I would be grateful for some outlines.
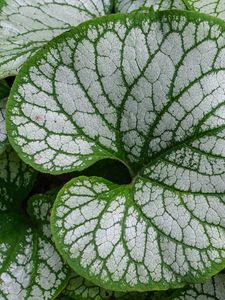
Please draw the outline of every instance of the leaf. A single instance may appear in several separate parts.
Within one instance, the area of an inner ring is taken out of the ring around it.
[[[23,159],[37,169],[54,174],[84,169],[99,160],[106,158],[118,159],[128,167],[132,176],[132,183],[120,186],[101,178],[78,177],[64,187],[58,196],[53,209],[51,220],[54,239],[58,249],[69,264],[79,275],[104,288],[120,291],[140,291],[180,287],[188,283],[204,281],[225,267],[224,213],[225,209],[225,132],[224,128],[225,94],[224,75],[225,26],[223,21],[193,12],[168,11],[148,14],[115,15],[91,21],[68,32],[56,39],[25,64],[14,85],[8,107],[7,124],[11,143]]]
[[[4,151],[8,143],[6,130],[5,121],[5,110],[7,99],[7,97],[9,94],[10,89],[9,88],[7,84],[4,80],[0,80],[0,154]]]
[[[0,212],[0,258],[1,262],[0,269],[0,299],[12,300],[14,299],[21,300],[25,299],[29,300],[40,299],[45,300],[52,299],[58,295],[65,286],[68,280],[68,269],[63,260],[56,251],[53,244],[50,239],[41,234],[41,230],[37,228],[33,225],[29,225],[30,221],[26,219],[20,214],[8,211],[4,212]],[[44,196],[39,195],[32,198],[29,203],[30,211],[33,204],[33,216],[37,213],[36,207],[39,203],[39,208],[44,218],[46,200]]]
[[[208,14],[222,19],[225,20],[225,2],[222,0],[188,0],[189,4],[194,10]]]
[[[42,235],[46,237],[44,238],[51,239],[51,236],[52,237],[50,225],[50,220],[51,210],[53,203],[55,199],[54,192],[52,196],[52,194],[36,194],[29,198],[27,210],[29,215]]]
[[[147,293],[127,293],[115,292],[108,290],[106,290],[102,288],[97,286],[85,279],[76,274],[73,274],[67,286],[64,290],[63,293],[73,299],[78,300],[136,300],[138,299],[142,300],[146,299]],[[149,300],[150,300],[150,294],[149,296]]]
[[[7,135],[5,121],[5,112],[6,108],[7,98],[3,98],[5,99],[0,99],[0,155],[5,150],[8,144],[8,140]]]
[[[47,222],[48,211],[46,209],[53,201],[52,196],[39,195],[33,196],[29,201],[29,213],[33,220],[33,224],[30,218],[25,217],[21,207],[21,203],[29,192],[34,182],[36,172],[28,166],[23,163],[12,149],[8,148],[0,157],[0,191],[1,195],[0,204],[0,299],[13,300],[33,300],[38,299],[49,300],[58,295],[67,283],[69,269],[65,265],[63,260],[55,250],[53,242],[49,239],[47,234],[50,231],[49,218]]]
[[[159,0],[116,0],[115,3],[115,7],[116,11],[121,12],[131,12],[136,10],[142,7],[152,7],[156,10],[173,9],[186,9],[185,1],[181,0],[163,0],[165,1]]]
[[[9,0],[2,0],[0,6],[0,34],[1,38],[0,43],[0,79],[12,75],[16,75],[24,62],[28,58],[46,43],[56,36],[57,36],[84,21],[109,13],[111,8],[110,0],[67,0],[63,1],[33,0],[23,0],[19,1]]]
[[[138,300],[136,299],[144,300],[146,296],[146,293],[121,293],[105,290],[95,285],[76,274],[73,273],[66,288],[62,291],[65,295],[77,300],[111,300],[112,298],[116,300]],[[51,239],[51,232],[49,224],[52,206],[54,198],[52,195],[35,195],[29,199],[28,206],[28,212],[32,219],[38,226],[40,231],[48,240]]]
[[[148,185],[142,187],[138,181],[134,187],[128,186],[118,186],[100,178],[93,178],[81,177],[73,180],[62,189],[57,198],[52,213],[52,229],[56,244],[61,253],[71,267],[82,276],[88,277],[92,281],[108,288],[112,289],[129,290],[165,289],[167,287],[182,285],[185,281],[190,282],[203,280],[223,268],[224,260],[224,254],[223,245],[224,241],[222,229],[212,225],[206,221],[197,223],[195,214],[187,213],[179,202],[177,197],[171,191],[163,190],[165,194],[164,200],[160,195],[161,189],[156,185],[152,185],[152,192]],[[189,224],[184,228],[184,239],[180,242],[173,233],[181,222],[185,222],[189,216]],[[204,248],[200,248],[199,244],[204,242],[204,229],[206,229],[212,244]],[[172,217],[180,212],[180,216],[177,216],[177,225],[169,225],[169,218],[159,211],[166,213]],[[151,205],[159,217],[150,219]],[[196,245],[186,242],[186,238],[191,241],[196,240]],[[165,225],[158,225],[156,220],[164,221]],[[145,197],[144,193],[152,193],[152,197]],[[166,207],[160,206],[163,200],[167,203]],[[168,226],[171,233],[166,233],[166,226]],[[208,197],[210,202],[217,199]],[[222,250],[217,248],[217,244],[221,245]],[[141,206],[141,201],[146,205]],[[189,235],[185,235],[189,229]],[[213,231],[214,236],[210,235]]]
[[[73,273],[66,288],[63,291],[64,295],[71,297],[72,299],[81,300],[111,300],[112,298],[116,300],[138,300],[136,299],[144,300],[146,296],[146,293],[122,293],[105,290],[97,286],[74,273]],[[42,233],[47,239],[51,239],[51,232],[49,224],[52,206],[54,198],[50,195],[35,195],[31,197],[28,203],[28,212],[32,219],[38,226]]]
[[[36,176],[36,171],[19,159],[18,155],[15,153],[11,147],[8,147],[4,153],[0,154],[0,212],[11,208],[14,210],[19,209],[22,199],[23,201],[30,191],[34,183]]]
[[[188,288],[185,289],[180,291],[179,290],[175,292],[173,296],[167,299],[182,300],[224,300],[225,290],[225,274],[221,273],[210,279],[210,280],[205,283],[193,285]]]

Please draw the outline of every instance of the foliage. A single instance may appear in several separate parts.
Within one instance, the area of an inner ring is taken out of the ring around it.
[[[54,0],[0,0],[0,7],[0,238],[0,298],[8,300],[70,300],[161,300],[224,299],[225,289],[224,269],[225,265],[225,39],[225,5],[223,0]]]

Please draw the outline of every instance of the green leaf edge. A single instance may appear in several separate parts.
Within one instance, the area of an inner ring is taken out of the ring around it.
[[[17,72],[16,72],[9,71],[5,72],[1,75],[0,73],[0,79],[3,79],[10,76],[16,76],[17,74]],[[0,0],[0,14],[2,14],[2,10],[5,5],[6,7],[6,0]]]
[[[123,187],[130,189],[132,185],[118,185],[111,182],[103,178],[94,176],[90,177],[84,176],[79,176],[67,182],[59,192],[53,205],[51,212],[51,216],[50,220],[52,236],[57,250],[71,268],[79,275],[99,286],[105,289],[121,292],[137,292],[160,291],[164,291],[170,289],[177,289],[183,288],[187,285],[192,284],[204,283],[213,276],[221,271],[225,268],[225,259],[223,259],[223,263],[219,264],[212,262],[211,271],[204,274],[200,276],[196,279],[191,276],[185,276],[183,282],[175,284],[176,283],[170,284],[166,283],[161,279],[158,283],[154,283],[150,285],[146,286],[146,284],[138,284],[135,288],[131,288],[128,290],[123,288],[123,286],[118,283],[108,283],[104,284],[102,281],[98,281],[95,276],[90,276],[86,274],[85,268],[80,267],[79,263],[75,259],[71,259],[70,257],[64,249],[63,243],[58,238],[58,230],[56,224],[57,217],[56,213],[57,209],[61,202],[62,197],[67,189],[76,184],[76,181],[85,180],[101,180],[101,182],[114,187],[122,189]]]
[[[2,101],[6,99],[7,98],[8,98],[10,92],[10,88],[6,81],[7,80],[1,79],[0,80],[0,101]],[[5,141],[1,142],[0,145],[0,155],[6,150],[9,144],[8,137],[6,137]],[[5,108],[6,110],[6,107]],[[6,123],[6,120],[5,121]]]
[[[19,67],[18,67],[12,71],[4,71],[4,73],[0,74],[0,79],[3,79],[9,76],[17,76],[17,75],[22,67],[23,67],[24,63]],[[52,41],[50,41],[45,44],[44,43],[41,47],[39,46],[35,48],[37,49],[32,50],[27,52],[29,55],[28,59],[24,62],[26,63],[34,54],[35,56],[34,52],[36,53],[40,51],[41,49],[45,47],[45,45]],[[109,0],[109,13],[113,13],[112,12],[114,9],[115,1],[117,0]],[[7,0],[0,0],[0,15],[1,15],[3,7],[7,6]],[[23,57],[24,55],[24,53],[20,54],[16,57]],[[76,26],[71,26],[71,30],[74,27]],[[7,60],[9,61],[13,60],[11,59]],[[52,3],[54,2],[53,0]]]
[[[41,57],[42,53],[46,52],[53,44],[63,39],[64,35],[69,35],[74,32],[78,32],[92,24],[100,24],[100,18],[103,22],[107,17],[107,20],[112,20],[116,19],[118,20],[128,16],[128,14],[117,14],[109,16],[98,18],[97,19],[85,22],[82,24],[71,28],[71,32],[65,33],[57,37],[51,41],[41,49],[33,57],[28,59],[23,66],[19,74],[25,73],[31,62],[35,61],[36,57]],[[183,11],[173,10],[173,14],[182,15],[188,16],[191,19],[195,19],[198,17],[204,18],[206,20],[219,25],[225,30],[225,25],[224,21],[212,16],[211,16],[196,12],[190,12]],[[12,107],[12,95],[14,91],[19,84],[19,78],[17,78],[10,94],[9,100],[7,106],[6,120],[7,128],[7,132],[11,133],[10,132],[9,115],[8,117],[10,105]],[[16,145],[9,134],[9,139],[11,144],[21,158],[27,163],[36,169],[43,171],[42,168],[39,168],[39,165],[34,164],[23,158],[22,152],[19,151]],[[157,17],[168,13],[170,10],[169,11],[159,12],[150,12],[149,15],[153,21]],[[63,188],[58,195],[56,201],[59,201],[58,197],[64,192],[65,188],[71,185],[77,180],[75,178],[66,185]],[[51,227],[54,236],[54,216],[51,219]],[[70,171],[61,172],[63,171],[57,172],[53,172],[52,174],[64,173],[68,173],[78,169],[75,168]],[[187,7],[191,8],[187,1],[188,0],[182,0]],[[58,251],[61,252],[57,239],[55,240],[57,247]],[[0,9],[4,3],[0,0]],[[108,157],[115,159],[115,157]],[[52,212],[55,212],[54,208]],[[180,285],[176,287],[181,287]],[[82,273],[85,275],[85,272]]]
[[[41,234],[39,229],[33,224],[30,221],[28,216],[28,220],[25,215],[20,214],[19,212],[15,212],[11,210],[7,210],[7,211],[0,212],[0,216],[2,214],[9,215],[14,218],[18,223],[18,219],[21,227],[17,228],[14,230],[14,234],[17,235],[24,229],[31,228],[32,232],[32,238],[33,242],[32,255],[31,255],[34,261],[34,263],[32,271],[30,275],[30,280],[29,285],[27,288],[28,292],[29,290],[28,298],[26,294],[26,299],[30,298],[30,293],[32,288],[33,282],[34,281],[37,274],[36,274],[38,267],[38,256],[37,258],[38,250],[38,240],[40,236],[44,241],[47,241],[53,245],[51,246],[55,246],[53,242],[49,242],[45,236]],[[60,295],[67,285],[68,284],[71,272],[69,270],[67,274],[67,275],[63,282],[62,283],[55,292],[53,298],[49,298],[45,300],[51,300],[55,299],[59,295]],[[13,261],[15,257],[14,257],[16,252],[15,251],[21,237],[19,235],[19,240],[16,240],[16,242],[15,247],[11,249],[6,261],[7,262],[2,262],[7,264]],[[18,300],[23,300],[20,298],[18,298]],[[0,299],[3,300],[3,298]]]
[[[30,217],[32,223],[30,224],[29,222],[28,226],[30,226],[35,232],[36,239],[35,240],[35,256],[37,253],[37,246],[38,236],[41,236],[43,240],[45,240],[52,244],[57,252],[58,252],[54,243],[53,240],[49,241],[46,236],[42,233],[40,227],[42,222],[36,220],[33,214],[33,208],[32,204],[33,202],[41,197],[43,197],[46,199],[43,201],[53,204],[54,202],[54,197],[48,194],[43,194],[39,193],[39,194],[32,195],[28,200],[27,202],[27,206],[26,210],[28,215],[28,221]],[[51,300],[56,299],[61,294],[68,284],[72,273],[72,271],[68,271],[67,275],[63,282],[62,283],[58,288],[55,293],[54,296]],[[36,265],[31,276],[31,278],[36,275],[36,269]],[[33,254],[31,255],[34,255],[34,251]]]
[[[154,295],[154,292],[146,293],[147,292],[141,293],[135,292],[119,292],[120,295],[114,295],[118,292],[107,289],[104,289],[94,284],[89,281],[86,281],[86,279],[73,272],[71,276],[71,280],[73,280],[75,275],[81,278],[85,281],[83,285],[84,288],[85,286],[85,291],[89,289],[96,288],[94,287],[99,288],[104,292],[104,291],[109,292],[109,291],[113,294],[105,297],[98,294],[98,300],[128,300],[128,297],[130,298],[129,300],[137,300],[137,296],[140,300],[152,300],[152,298],[147,298]],[[76,289],[72,290],[65,288],[65,289],[62,293],[62,295],[66,296],[74,300],[93,300],[94,298],[83,297],[82,294],[76,294]],[[92,285],[90,288],[87,284],[87,283],[91,283]],[[69,286],[70,284],[70,279],[68,284]],[[158,299],[161,300],[163,299]]]
[[[2,178],[0,176],[0,189],[5,186],[7,190],[11,189],[13,191],[14,189],[17,193],[13,199],[12,197],[12,200],[9,207],[8,207],[6,211],[11,211],[13,206],[13,212],[19,213],[18,212],[18,210],[21,206],[21,202],[28,196],[32,189],[34,185],[37,178],[38,172],[34,169],[27,165],[27,169],[26,172],[28,172],[28,168],[31,174],[30,181],[29,179],[29,184],[24,187],[23,185],[22,189],[19,187],[15,186],[14,182],[6,181]],[[0,148],[0,157],[5,154],[7,155],[8,164],[10,161],[10,156],[12,151],[17,156],[18,156],[18,152],[17,154],[12,147],[8,144],[5,145],[4,151],[1,151],[2,149]],[[20,159],[20,164],[25,164],[23,163],[25,162]],[[21,176],[21,174],[17,174],[17,176]],[[22,167],[23,166],[20,166],[20,172]],[[6,154],[7,150],[9,154]],[[5,201],[4,197],[2,201]],[[2,213],[1,209],[0,213]]]
[[[39,59],[50,50],[52,46],[63,40],[67,37],[73,36],[75,32],[75,34],[80,35],[82,40],[82,32],[88,28],[92,25],[100,25],[106,21],[108,22],[116,20],[116,21],[120,20],[131,19],[133,23],[137,22],[148,14],[149,21],[154,20],[159,20],[165,16],[185,16],[187,20],[194,21],[198,20],[207,21],[212,25],[219,25],[221,28],[221,32],[225,31],[225,22],[218,18],[201,13],[193,11],[177,10],[171,10],[159,11],[155,12],[151,10],[147,13],[139,12],[136,11],[129,14],[118,13],[107,16],[99,17],[85,22],[75,27],[72,27],[71,30],[64,33],[58,36],[49,42],[45,45],[35,54],[26,61],[21,69],[14,82],[10,93],[6,107],[6,128],[8,136],[9,141],[12,146],[19,156],[24,162],[32,167],[36,170],[45,173],[56,175],[74,172],[75,171],[81,171],[87,168],[92,165],[96,162],[103,159],[115,159],[120,161],[126,165],[126,162],[122,161],[116,156],[112,155],[108,152],[109,155],[105,155],[97,159],[96,157],[92,160],[82,167],[73,167],[70,169],[62,171],[50,171],[43,168],[42,166],[35,163],[30,159],[24,156],[20,148],[15,142],[13,136],[12,137],[13,128],[12,124],[10,120],[10,112],[14,105],[14,101],[13,96],[16,92],[20,85],[20,76],[25,76],[28,72],[30,65],[35,64],[36,60]],[[77,39],[78,42],[81,39]]]
[[[182,0],[182,1],[186,7],[186,9],[192,11],[196,11],[194,9],[189,2],[189,0]]]
[[[9,76],[16,76],[25,63],[30,60],[30,59],[33,55],[33,52],[39,52],[43,47],[44,49],[46,45],[52,41],[50,41],[44,45],[36,50],[32,51],[30,51],[30,55],[23,65],[19,69],[12,71],[6,71],[1,75],[0,73],[0,79],[3,79]],[[115,14],[119,14],[120,12],[115,10],[116,8],[116,1],[118,0],[110,0],[109,13],[109,15]],[[196,11],[194,7],[189,3],[189,0],[181,0],[188,11]],[[2,9],[7,5],[7,0],[0,0],[0,14],[2,13]],[[71,31],[74,27],[76,26],[71,26]],[[21,55],[17,56],[20,57]],[[86,22],[87,21],[83,22],[86,23]],[[150,8],[153,6],[149,7]],[[107,14],[106,16],[108,16]],[[55,39],[54,37],[53,39]],[[22,55],[23,57],[23,54]]]
[[[186,8],[186,10],[191,10],[195,11],[195,10],[189,2],[189,0],[181,0],[181,1],[184,5]],[[154,12],[154,2],[153,4],[149,6],[145,6],[145,3],[142,7],[143,8],[147,8],[151,10],[151,8]],[[111,0],[114,1],[114,6],[113,8],[115,9],[117,5],[117,0]],[[166,0],[161,0],[159,4],[160,6],[164,1],[168,1]],[[160,9],[158,10],[162,11],[164,10]],[[137,8],[137,12],[140,8],[141,9],[141,6],[138,10]],[[172,9],[175,10],[177,9]],[[116,12],[117,14],[117,9]],[[119,14],[119,11],[118,12]]]

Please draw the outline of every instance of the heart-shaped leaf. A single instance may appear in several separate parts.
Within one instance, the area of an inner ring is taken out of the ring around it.
[[[7,142],[7,136],[5,122],[5,109],[7,100],[7,96],[9,95],[9,93],[10,90],[7,84],[4,80],[0,80],[0,154],[4,151],[8,143]]]
[[[215,276],[205,283],[193,285],[183,290],[179,291],[179,290],[175,292],[173,296],[166,298],[169,300],[224,300],[225,290],[225,274],[222,273]]]
[[[138,299],[143,300],[146,298],[146,293],[122,293],[109,291],[97,286],[76,274],[73,273],[66,288],[63,290],[63,294],[77,300],[109,300],[113,299],[117,300],[134,300]],[[36,195],[29,199],[28,206],[28,212],[32,219],[38,226],[42,233],[47,239],[51,239],[51,232],[49,224],[53,200],[54,198],[50,195]]]
[[[198,11],[215,16],[225,20],[225,1],[223,0],[188,0],[189,5],[195,10]]]
[[[36,171],[19,159],[18,155],[9,147],[0,156],[0,211],[6,210],[10,208],[14,210],[18,209],[20,207],[21,203],[30,191],[34,183],[36,176]]]
[[[45,0],[22,0],[18,1],[10,0],[2,0],[0,4],[0,78],[16,74],[26,59],[54,37],[68,30],[72,27],[86,20],[94,18],[98,16],[104,15],[109,13],[111,9],[111,0],[65,0],[53,1]]]
[[[62,293],[76,300],[131,300],[135,300],[139,299],[142,300],[146,299],[147,295],[147,293],[129,293],[115,292],[108,290],[106,290],[102,288],[95,285],[87,280],[76,274],[74,274],[71,278],[68,285],[67,286]],[[149,294],[148,298],[151,299]]]
[[[172,11],[147,14],[115,15],[86,23],[61,36],[32,58],[23,68],[14,85],[8,108],[7,124],[11,142],[24,160],[40,170],[54,174],[84,169],[100,159],[109,158],[117,159],[127,165],[132,175],[132,183],[125,186],[119,186],[101,178],[77,178],[64,187],[58,196],[52,214],[52,229],[57,247],[70,266],[80,275],[105,288],[123,291],[143,291],[153,289],[166,289],[204,280],[225,267],[225,225],[223,216],[225,211],[225,134],[224,125],[225,97],[224,70],[225,28],[224,22],[197,13]]]
[[[173,9],[186,9],[186,6],[183,0],[135,0],[116,0],[115,3],[115,10],[119,12],[131,12],[135,10],[139,9],[142,7],[152,7],[156,10]]]
[[[0,298],[10,300],[36,300],[43,299],[41,300],[53,299],[60,293],[67,283],[69,268],[64,264],[63,260],[56,251],[52,242],[45,234],[45,227],[39,226],[39,228],[34,225],[29,225],[28,220],[20,214],[8,211],[0,212],[0,259],[1,263],[0,268]],[[41,225],[40,220],[45,220],[49,202],[49,198],[43,195],[38,195],[29,200],[29,210],[33,219],[37,224]]]

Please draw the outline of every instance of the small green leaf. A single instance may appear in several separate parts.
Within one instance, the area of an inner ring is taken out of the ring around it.
[[[84,169],[95,162],[105,158],[119,159],[127,166],[132,176],[132,182],[122,187],[101,178],[77,178],[64,187],[58,196],[53,208],[51,220],[54,240],[60,252],[75,272],[99,286],[116,291],[140,291],[180,287],[188,283],[204,281],[225,267],[225,223],[224,219],[225,205],[225,86],[224,82],[225,72],[224,54],[225,48],[225,22],[198,13],[177,11],[166,11],[148,14],[115,15],[90,21],[60,36],[27,62],[16,79],[8,105],[7,124],[11,142],[22,158],[37,169],[54,174]]]
[[[28,204],[27,210],[32,220],[36,225],[41,234],[47,238],[47,239],[51,239],[52,235],[51,236],[50,221],[51,210],[55,197],[50,194],[44,194],[46,195],[40,194],[38,194],[33,196],[29,199]]]
[[[185,5],[183,0],[135,0],[116,0],[115,3],[115,8],[117,12],[131,12],[141,8],[142,7],[148,7],[148,8],[152,7],[156,10],[173,9],[186,9],[186,5]]]
[[[214,16],[218,17],[224,20],[225,20],[225,1],[223,0],[188,0],[188,2],[193,9],[197,11],[201,12]]]
[[[0,155],[0,197],[1,195],[0,204],[0,211],[2,211],[11,208],[15,210],[19,208],[23,199],[27,196],[31,189],[34,183],[36,176],[36,171],[22,161],[10,146]]]
[[[225,292],[225,274],[221,273],[212,278],[208,281],[205,283],[200,284],[192,285],[190,287],[180,291],[179,290],[175,292],[173,296],[172,296],[166,299],[171,300],[224,300]]]
[[[19,1],[11,0],[2,0],[0,4],[0,79],[12,75],[16,75],[24,61],[50,40],[55,37],[84,21],[109,13],[111,9],[111,5],[110,0],[66,0],[62,1],[36,0],[23,0]]]
[[[20,214],[16,214],[9,211],[0,212],[0,296],[1,299],[10,300],[18,300],[22,299],[31,300],[37,299],[46,300],[52,299],[61,292],[67,283],[69,268],[64,264],[63,260],[56,251],[53,244],[49,238],[42,234],[42,229],[38,228],[34,225],[29,225],[30,221],[26,219]],[[32,211],[32,216],[39,220],[41,219],[45,220],[46,206],[47,202],[45,196],[39,195],[33,197],[30,201],[28,210]],[[38,206],[40,211],[36,211]],[[38,216],[39,212],[41,212],[41,216]]]
[[[5,109],[8,95],[10,90],[7,84],[4,80],[0,80],[0,154],[4,151],[8,143],[7,135],[6,131],[5,118]]]
[[[147,293],[127,293],[115,292],[108,290],[106,290],[102,288],[97,286],[85,279],[76,274],[74,274],[71,278],[68,285],[67,286],[64,290],[63,293],[68,296],[69,296],[73,299],[78,300],[112,300],[110,299],[117,300],[142,300],[146,299]],[[150,296],[149,295],[149,300],[150,300]]]

